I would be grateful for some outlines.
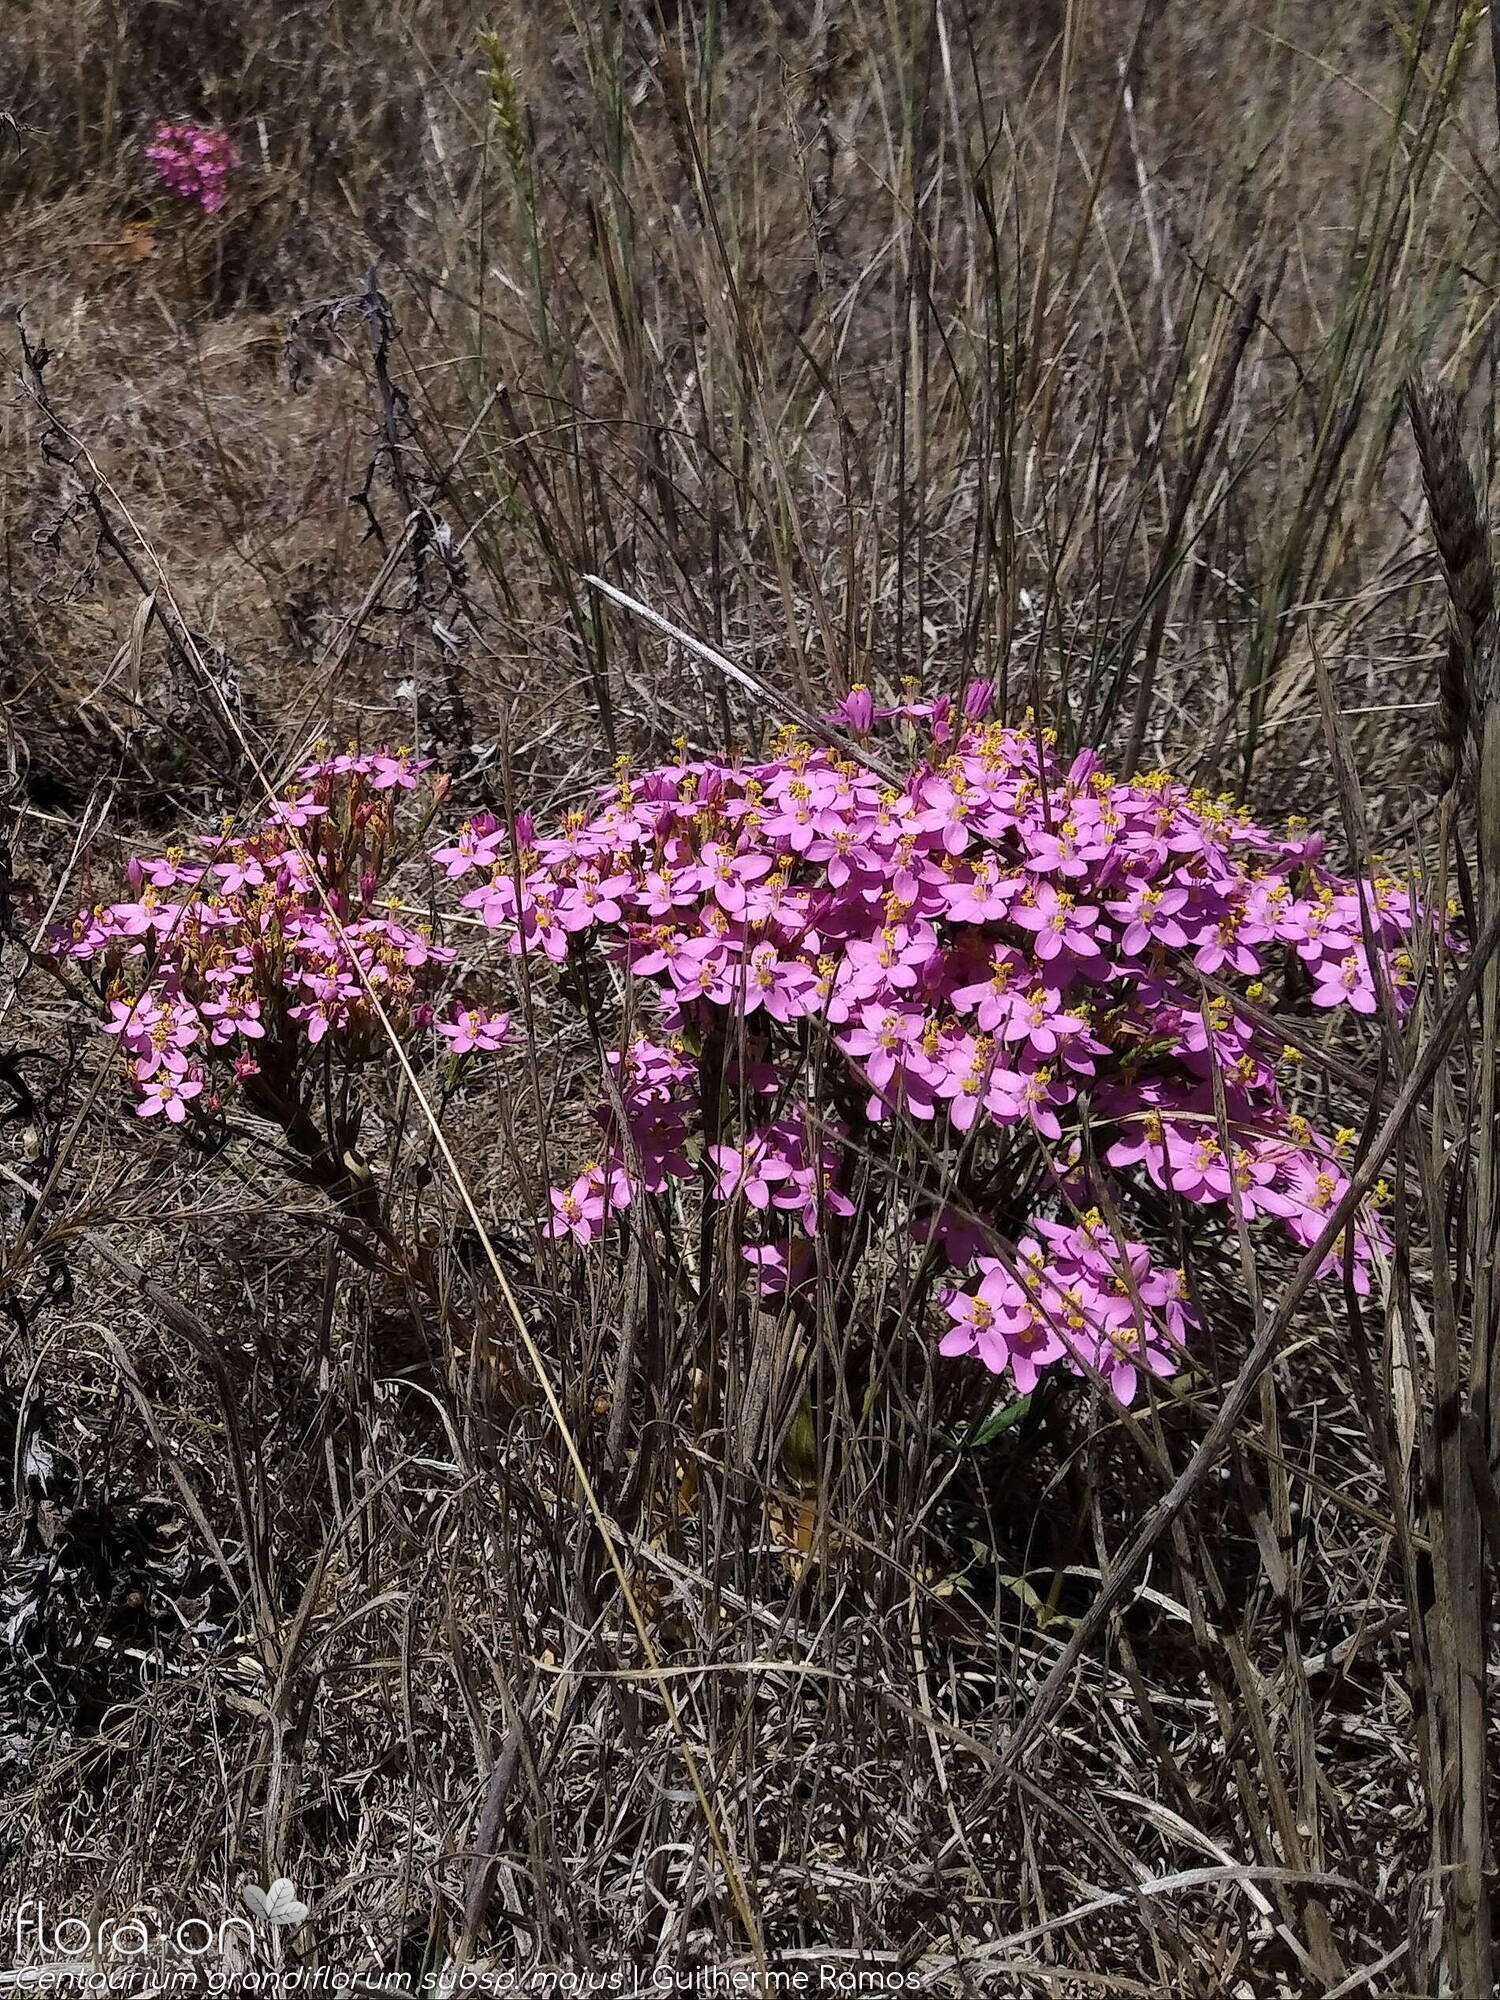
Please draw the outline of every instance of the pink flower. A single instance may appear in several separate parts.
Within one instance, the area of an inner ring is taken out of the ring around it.
[[[492,1052],[501,1048],[511,1039],[511,1018],[510,1014],[488,1014],[479,1008],[458,1009],[452,1022],[436,1022],[436,1031],[448,1041],[451,1054],[460,1056],[473,1052]]]
[[[813,1246],[804,1240],[794,1239],[789,1243],[743,1246],[740,1255],[758,1273],[759,1289],[762,1296],[773,1296],[798,1291],[807,1281],[813,1269]]]
[[[748,1016],[761,1007],[774,1020],[785,1023],[815,1011],[820,995],[820,982],[816,973],[800,961],[780,958],[774,945],[763,943],[755,946],[741,970],[744,994],[743,1011]]]
[[[987,857],[975,863],[968,880],[945,883],[940,890],[947,904],[949,917],[956,922],[983,924],[1005,919],[1016,899],[1025,889],[1024,878],[1018,875],[1002,876],[995,862]]]
[[[830,720],[860,736],[867,735],[873,726],[876,712],[873,697],[868,688],[858,684],[830,715]]]
[[[225,1044],[235,1032],[252,1039],[262,1039],[265,1035],[259,1002],[251,997],[230,998],[205,1002],[202,1013],[212,1024],[209,1038],[212,1046]]]
[[[1372,1015],[1378,1010],[1374,980],[1363,951],[1352,951],[1336,963],[1325,961],[1317,968],[1311,999],[1314,1005],[1326,1008],[1345,1003],[1359,1014]]]
[[[1139,882],[1132,886],[1124,898],[1106,905],[1107,911],[1122,928],[1121,949],[1130,957],[1138,956],[1153,942],[1180,948],[1188,943],[1187,933],[1176,919],[1189,901],[1187,889]]]
[[[158,124],[152,141],[145,149],[145,156],[154,168],[160,185],[183,199],[197,202],[207,213],[219,210],[227,198],[227,181],[231,172],[240,165],[240,157],[225,131],[192,123]]]
[[[1240,918],[1238,912],[1231,911],[1210,929],[1204,942],[1199,944],[1193,955],[1195,964],[1204,972],[1222,975],[1227,971],[1251,976],[1262,969],[1262,958],[1240,934]]]
[[[568,956],[570,934],[559,907],[560,894],[544,888],[533,894],[528,891],[522,907],[517,933],[517,948],[521,950],[539,948],[547,959],[560,963]],[[511,884],[495,884],[497,892],[510,889]]]
[[[988,978],[970,982],[958,987],[951,996],[954,1005],[965,1011],[977,1010],[977,1024],[982,1032],[994,1032],[1010,1020],[1020,997],[1016,991],[1017,977],[1028,969],[1020,953],[1001,945],[994,950],[990,962]]]
[[[864,1058],[864,1070],[872,1084],[882,1088],[891,1081],[921,1037],[926,1024],[926,1016],[921,1010],[910,1007],[882,1007],[867,1005],[862,1011],[862,1025],[845,1031],[839,1038],[839,1045],[847,1054]]]
[[[412,759],[404,753],[393,754],[378,752],[372,754],[366,761],[371,790],[378,791],[395,788],[408,791],[416,790],[419,773],[430,766],[431,759]]]
[[[586,1245],[602,1234],[608,1207],[605,1187],[596,1169],[583,1173],[567,1191],[553,1190],[550,1197],[552,1212],[550,1220],[544,1225],[543,1234],[553,1238],[570,1236],[581,1245]]]
[[[148,992],[131,1000],[112,1000],[109,1004],[110,1019],[102,1025],[105,1033],[119,1036],[122,1047],[140,1055],[153,1046],[153,1028],[165,1017]]]
[[[744,1150],[726,1144],[709,1147],[709,1155],[718,1170],[717,1195],[721,1200],[738,1194],[753,1208],[765,1209],[770,1206],[775,1185],[789,1178],[792,1170],[786,1159],[772,1150],[763,1139],[753,1140]]]
[[[267,820],[270,825],[299,829],[306,826],[327,813],[327,806],[317,803],[309,794],[272,802],[267,812]]]
[[[1011,922],[1036,934],[1035,952],[1042,962],[1050,963],[1065,955],[1085,959],[1098,958],[1101,949],[1093,930],[1099,914],[1097,907],[1076,905],[1072,897],[1057,890],[1051,883],[1043,881],[1011,913]]]
[[[1183,1129],[1174,1125],[1166,1129],[1166,1184],[1190,1200],[1207,1203],[1227,1200],[1234,1180],[1215,1133],[1202,1127]]]
[[[462,827],[455,841],[436,850],[432,858],[442,864],[449,879],[456,879],[475,868],[493,865],[505,835],[490,815],[482,815]]]
[[[136,1115],[144,1119],[162,1112],[170,1123],[179,1124],[184,1122],[188,1102],[203,1091],[202,1077],[193,1073],[179,1074],[165,1070],[148,1083],[136,1110]]]
[[[631,878],[623,873],[602,878],[595,867],[580,868],[558,898],[557,912],[564,929],[570,932],[585,929],[596,924],[618,924],[622,914],[620,898],[632,887]]]
[[[704,848],[699,866],[684,872],[682,881],[713,897],[719,906],[735,916],[743,912],[750,900],[750,886],[769,873],[773,865],[769,856],[752,854],[739,854],[717,843],[710,843]]]
[[[220,885],[222,893],[227,896],[235,895],[245,889],[254,889],[264,885],[267,877],[260,859],[242,846],[234,858],[214,864],[212,871],[221,878]]]
[[[1176,1362],[1167,1350],[1144,1339],[1136,1325],[1123,1325],[1110,1328],[1099,1344],[1095,1364],[1106,1385],[1119,1403],[1128,1407],[1134,1400],[1142,1373],[1160,1377],[1171,1376],[1176,1370]]]
[[[995,1258],[981,1257],[978,1261],[982,1276],[976,1292],[950,1292],[943,1302],[955,1324],[939,1345],[944,1354],[972,1352],[995,1374],[1009,1366],[1018,1391],[1027,1395],[1034,1389],[1042,1368],[1065,1358],[1068,1349],[1060,1335],[1033,1303],[1024,1284]]]

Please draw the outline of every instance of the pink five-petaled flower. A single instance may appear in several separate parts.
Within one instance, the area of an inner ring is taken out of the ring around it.
[[[490,1014],[478,1008],[460,1008],[452,1021],[435,1023],[436,1032],[447,1040],[452,1054],[459,1057],[472,1052],[492,1052],[503,1047],[511,1037],[511,1017],[508,1013]]]
[[[762,1008],[773,1020],[785,1023],[812,1012],[817,1004],[820,988],[819,976],[801,961],[781,958],[773,944],[761,943],[754,947],[741,972],[744,988],[743,1011],[747,1017]]]
[[[1378,1010],[1374,981],[1365,953],[1352,951],[1336,963],[1326,960],[1317,968],[1311,999],[1313,1004],[1324,1008],[1346,1004],[1358,1013],[1372,1015]]]
[[[940,1341],[940,1352],[948,1356],[977,1354],[994,1373],[1002,1372],[1010,1354],[995,1326],[995,1305],[980,1293],[957,1291],[949,1294],[944,1302],[945,1309],[954,1324]]]
[[[621,916],[620,896],[632,886],[631,877],[621,874],[603,877],[595,867],[586,866],[579,869],[571,882],[558,899],[557,914],[567,932],[581,931],[597,924],[611,925],[619,923]]]
[[[769,857],[752,853],[741,854],[712,841],[704,847],[697,871],[689,871],[685,877],[732,916],[738,916],[744,911],[751,897],[752,886],[771,871],[773,864]]]
[[[947,903],[949,917],[956,922],[982,924],[1004,919],[1025,885],[1015,874],[1003,874],[998,863],[988,858],[983,858],[974,864],[969,879],[943,884],[942,893]]]
[[[102,1025],[105,1033],[119,1036],[121,1047],[141,1055],[153,1046],[153,1029],[165,1017],[149,993],[144,993],[131,1000],[116,999],[109,1002],[110,1019]]]
[[[982,1275],[975,1293],[952,1292],[943,1303],[956,1324],[940,1344],[944,1353],[974,1352],[994,1374],[1002,1372],[1008,1365],[1019,1393],[1028,1394],[1035,1388],[1042,1367],[1064,1360],[1069,1351],[1058,1329],[1028,1294],[1027,1284],[995,1258],[980,1257],[977,1264]]]
[[[1246,975],[1253,975],[1262,969],[1262,957],[1241,934],[1241,919],[1238,911],[1231,909],[1213,926],[1194,952],[1194,963],[1204,972],[1221,976],[1227,970]]]
[[[1079,959],[1095,959],[1101,955],[1101,947],[1094,933],[1100,911],[1092,905],[1077,905],[1071,896],[1056,889],[1052,883],[1043,880],[1024,900],[1015,904],[1010,913],[1011,923],[1036,934],[1035,952],[1039,960],[1048,964],[1066,954]]]
[[[163,1113],[169,1122],[179,1124],[184,1122],[189,1101],[202,1093],[204,1086],[201,1076],[192,1072],[180,1073],[164,1069],[146,1084],[142,1097],[136,1108],[136,1115],[142,1119]]]
[[[847,1054],[863,1058],[864,1071],[872,1084],[883,1090],[905,1062],[910,1051],[920,1042],[927,1020],[921,1010],[911,1007],[882,1007],[873,1004],[863,1007],[860,1026],[847,1029],[839,1037],[839,1045]]]
[[[744,1150],[726,1144],[709,1147],[709,1155],[718,1171],[717,1195],[724,1200],[738,1193],[753,1208],[765,1209],[770,1206],[775,1186],[789,1178],[792,1172],[791,1164],[762,1138],[753,1138]]]
[[[232,859],[215,863],[211,872],[219,875],[221,892],[228,897],[247,889],[259,888],[266,883],[267,877],[260,858],[252,852],[242,851]]]
[[[232,996],[216,1001],[205,1001],[201,1012],[212,1024],[209,1038],[212,1046],[222,1046],[236,1033],[251,1039],[263,1039],[266,1031],[262,1020],[259,1002],[253,998]]]
[[[592,1242],[603,1232],[608,1206],[606,1187],[598,1168],[585,1170],[567,1191],[553,1190],[550,1197],[552,1213],[542,1232],[554,1239],[569,1235],[582,1246]]]
[[[274,826],[301,829],[327,813],[328,807],[317,802],[311,794],[290,796],[273,802],[267,810],[267,822]]]
[[[431,759],[414,760],[404,753],[394,754],[378,752],[371,754],[367,760],[367,773],[371,789],[377,792],[394,788],[409,791],[416,789],[419,773],[430,766]]]
[[[453,843],[435,850],[433,859],[442,864],[449,879],[456,879],[476,868],[493,865],[504,838],[503,830],[491,815],[481,815],[472,821],[466,822]]]
[[[1121,1404],[1128,1407],[1134,1400],[1142,1373],[1162,1378],[1176,1372],[1177,1362],[1170,1349],[1143,1338],[1137,1325],[1128,1324],[1109,1327],[1100,1342],[1095,1364],[1106,1385]]]
[[[1123,929],[1120,948],[1129,957],[1138,957],[1154,942],[1180,948],[1188,942],[1187,934],[1176,918],[1189,902],[1187,888],[1139,882],[1132,885],[1123,898],[1105,905],[1107,912]]]

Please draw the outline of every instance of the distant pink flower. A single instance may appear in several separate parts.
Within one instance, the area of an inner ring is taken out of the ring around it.
[[[144,152],[162,186],[182,199],[197,202],[207,212],[216,212],[227,200],[228,176],[240,165],[240,157],[228,135],[224,130],[186,122],[159,124]]]

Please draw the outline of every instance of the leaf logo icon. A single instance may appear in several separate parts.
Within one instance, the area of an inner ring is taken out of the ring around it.
[[[254,1884],[244,1885],[241,1898],[253,1915],[276,1926],[295,1926],[305,1921],[310,1913],[309,1907],[299,1899],[291,1879],[283,1877],[275,1879],[265,1890]]]

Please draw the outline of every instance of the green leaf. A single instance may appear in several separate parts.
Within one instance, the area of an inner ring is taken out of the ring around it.
[[[997,1404],[965,1441],[967,1449],[978,1449],[991,1442],[1022,1419],[1031,1406],[1032,1396],[1028,1394]]]

